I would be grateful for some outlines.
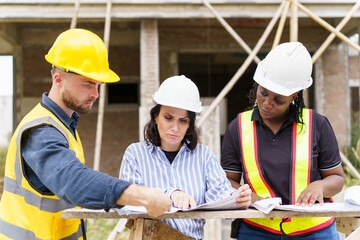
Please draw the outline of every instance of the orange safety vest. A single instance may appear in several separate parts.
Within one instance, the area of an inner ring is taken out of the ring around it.
[[[303,126],[299,123],[293,122],[292,139],[292,151],[290,175],[291,177],[290,198],[291,204],[295,204],[297,199],[301,193],[310,183],[310,176],[312,165],[312,133],[313,123],[312,110],[308,109],[303,109]],[[256,130],[256,122],[251,120],[253,110],[239,113],[238,119],[240,142],[241,143],[242,161],[247,183],[249,184],[253,192],[263,198],[272,197],[276,197],[274,192],[269,186],[260,167],[258,153],[258,144]],[[289,218],[285,219],[279,218],[253,218],[243,219],[246,223],[266,230],[274,234],[299,235],[322,229],[334,223],[334,217],[313,217],[311,218]]]

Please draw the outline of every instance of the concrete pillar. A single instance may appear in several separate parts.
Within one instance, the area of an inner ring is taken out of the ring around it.
[[[218,105],[215,110],[204,123],[201,127],[200,132],[200,139],[201,143],[205,144],[212,150],[219,161],[220,161],[220,154],[221,156],[220,149],[221,149],[220,144],[220,108]],[[204,240],[222,240],[222,223],[221,219],[207,219],[204,229]],[[202,99],[203,107],[202,114],[206,112],[212,99],[208,98],[209,99]],[[197,118],[200,119],[201,117],[201,113]]]
[[[152,100],[152,96],[157,89],[159,85],[159,58],[158,29],[157,20],[153,19],[146,19],[141,21],[140,38],[140,46],[141,44],[140,53],[140,97],[139,120],[139,139],[143,141],[143,128],[146,123],[150,118],[149,114],[150,110],[153,105]]]
[[[162,81],[169,77],[180,74],[178,72],[178,56],[177,52],[173,51],[164,51],[160,50],[160,80]]]
[[[318,60],[315,65],[315,108],[317,112],[326,116],[329,120],[333,128],[337,138],[340,149],[350,144],[350,101],[349,78],[349,74],[348,45],[345,43],[331,45]]]

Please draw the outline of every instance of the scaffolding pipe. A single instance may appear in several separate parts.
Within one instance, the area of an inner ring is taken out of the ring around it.
[[[319,17],[317,16],[308,9],[301,4],[297,2],[296,5],[297,3],[298,8],[304,12],[311,18],[317,22],[329,31],[333,33],[342,40],[347,43],[352,47],[358,51],[360,52],[360,46],[357,44],[356,44],[353,42],[343,34],[329,24],[325,21]]]
[[[323,53],[330,44],[334,39],[337,36],[333,33],[332,32],[320,47],[315,53],[312,57],[312,63],[314,64]],[[345,17],[338,25],[336,28],[336,30],[340,32],[342,29],[348,22],[351,18],[353,14],[357,11],[360,6],[360,1],[358,1],[349,12]]]
[[[348,159],[340,150],[340,156],[344,164],[348,167],[350,171],[356,178],[360,179],[360,174],[356,169],[351,163],[349,159],[348,161]]]
[[[292,2],[291,7],[291,11],[290,28],[290,40],[291,42],[295,42],[298,41],[298,15],[297,0],[291,0]]]
[[[222,25],[228,32],[242,47],[249,55],[252,51],[248,45],[245,42],[235,31],[221,16],[211,5],[208,1],[209,0],[203,0],[204,5],[211,11]],[[254,58],[254,60],[257,64],[258,63],[261,61],[256,55]]]
[[[285,23],[287,17],[288,9],[289,11],[290,2],[289,0],[285,0],[286,2],[286,3],[283,10],[282,15],[279,22],[279,26],[278,26],[276,34],[274,40],[272,48],[277,47],[275,46],[279,45],[280,39],[281,38]]]
[[[283,1],[272,19],[269,23],[263,34],[260,38],[258,42],[253,50],[239,69],[232,78],[227,84],[224,88],[214,100],[208,108],[206,112],[202,115],[197,124],[200,127],[210,115],[216,107],[226,95],[232,88],[243,74],[254,59],[256,55],[260,49],[271,32],[279,17],[284,7],[285,3],[285,1]]]
[[[106,92],[105,93],[106,86],[105,82],[104,83],[100,85],[100,94],[99,98],[98,115],[95,145],[94,158],[94,162],[93,169],[99,171],[101,150],[102,141],[103,125],[104,111]],[[109,43],[111,24],[111,14],[112,2],[111,0],[107,0],[106,11],[105,27],[104,32],[104,42],[107,52],[109,52]]]
[[[72,19],[70,27],[70,29],[72,29],[76,28],[78,15],[80,6],[80,0],[76,0],[75,3],[75,12]]]

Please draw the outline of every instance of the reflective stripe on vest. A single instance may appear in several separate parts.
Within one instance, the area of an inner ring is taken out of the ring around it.
[[[74,240],[82,239],[82,233],[80,220],[76,219],[61,219],[61,211],[76,207],[60,199],[56,195],[50,194],[42,194],[32,187],[24,176],[21,155],[21,139],[24,132],[29,129],[43,125],[49,125],[55,127],[59,132],[63,134],[67,141],[70,149],[74,151],[79,160],[84,163],[84,155],[80,139],[76,131],[76,139],[57,117],[39,104],[38,104],[20,123],[10,142],[6,163],[4,183],[4,191],[0,205],[0,234],[12,239],[59,239]]]
[[[12,224],[10,224],[0,219],[0,239],[2,239],[1,237],[2,235],[7,237],[11,239],[17,239],[36,240],[40,240],[42,239],[37,238],[33,232],[23,228],[18,227]],[[67,237],[61,239],[61,240],[65,240],[82,239],[82,234],[81,225],[79,225],[78,231]]]
[[[310,183],[310,176],[312,164],[312,131],[313,125],[312,110],[307,109],[303,109],[303,125],[295,123],[293,124],[292,139],[292,149],[290,181],[290,202],[295,205],[297,199],[301,193]],[[255,121],[251,121],[252,111],[248,111],[239,114],[238,119],[240,140],[242,156],[242,162],[244,169],[246,179],[252,190],[261,197],[277,197],[264,177],[264,174],[260,166],[260,160],[258,156],[258,145]],[[319,218],[291,218],[284,221],[280,218],[248,219],[243,220],[252,225],[266,230],[273,233],[278,234],[298,235],[307,233],[321,229],[333,223],[334,218],[324,217]],[[282,231],[279,225],[282,224]]]

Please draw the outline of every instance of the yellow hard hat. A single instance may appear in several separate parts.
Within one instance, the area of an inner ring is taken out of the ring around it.
[[[94,80],[107,83],[116,82],[120,80],[119,76],[110,69],[109,66],[107,53],[105,45],[99,36],[85,29],[70,29],[60,34],[49,51],[45,58],[48,62],[67,71],[74,72]]]

